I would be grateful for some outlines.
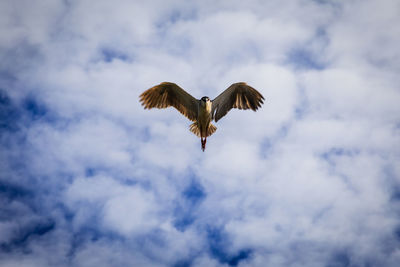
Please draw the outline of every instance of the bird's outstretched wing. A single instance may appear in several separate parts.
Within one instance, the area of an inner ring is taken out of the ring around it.
[[[140,101],[145,109],[158,108],[166,108],[170,106],[174,107],[185,116],[192,121],[194,121],[197,119],[198,109],[198,100],[185,91],[175,83],[164,82],[147,90],[140,95]]]
[[[216,122],[228,113],[232,108],[245,109],[251,109],[255,112],[263,103],[264,97],[255,89],[243,82],[234,83],[212,101],[212,114],[213,118]]]

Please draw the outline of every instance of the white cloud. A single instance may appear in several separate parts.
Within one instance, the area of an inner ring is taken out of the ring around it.
[[[159,223],[156,218],[157,212],[155,208],[157,205],[152,196],[148,193],[141,191],[136,187],[131,190],[120,194],[119,196],[107,201],[104,211],[105,213],[105,224],[112,229],[125,235],[133,233],[144,233],[150,229],[157,227]]]
[[[66,201],[72,210],[76,210],[77,214],[81,215],[76,217],[78,225],[83,222],[87,221],[89,217],[93,216],[93,213],[99,213],[101,222],[107,228],[120,234],[129,236],[133,234],[144,234],[155,227],[159,226],[160,222],[156,219],[159,212],[154,197],[151,192],[147,192],[136,186],[128,187],[118,183],[110,177],[95,176],[90,178],[84,178],[76,179],[72,185],[68,189],[66,196]]]

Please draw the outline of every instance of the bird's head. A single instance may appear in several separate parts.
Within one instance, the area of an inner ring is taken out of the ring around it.
[[[209,97],[205,96],[204,95],[201,99],[201,101],[205,102],[205,103],[210,101]]]

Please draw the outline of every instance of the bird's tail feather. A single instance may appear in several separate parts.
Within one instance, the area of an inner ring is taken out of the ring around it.
[[[190,125],[190,131],[192,132],[199,137],[201,137],[201,134],[200,129],[198,123],[199,122],[195,122]],[[210,123],[206,133],[206,134],[207,135],[202,137],[207,137],[213,134],[217,129],[217,127]]]
[[[195,122],[191,124],[190,127],[190,131],[192,132],[199,137],[201,137],[200,132],[200,128],[199,130],[198,124],[199,123]]]
[[[218,128],[214,125],[210,123],[208,128],[207,131],[207,137],[213,134],[217,129]]]

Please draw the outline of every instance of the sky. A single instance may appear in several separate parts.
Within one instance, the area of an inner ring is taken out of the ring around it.
[[[287,0],[128,1],[50,0],[5,0],[0,2],[0,265],[5,267],[18,266],[173,266],[177,267],[192,266],[322,266],[329,267],[352,266],[398,266],[400,257],[400,2],[395,0]],[[164,81],[175,82],[197,98],[208,96],[212,99],[235,82],[246,82],[264,95],[265,103],[257,112],[233,110],[215,124],[219,129],[208,139],[206,151],[201,151],[200,140],[189,131],[190,121],[173,108],[144,110],[138,98],[143,91]]]

